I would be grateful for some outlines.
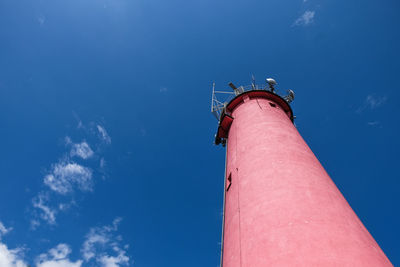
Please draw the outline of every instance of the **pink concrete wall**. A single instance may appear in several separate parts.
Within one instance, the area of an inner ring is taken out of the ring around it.
[[[353,211],[280,106],[270,107],[270,100],[259,98],[249,100],[237,106],[232,115],[234,119],[229,132],[227,146],[227,177],[231,174],[231,186],[227,180],[226,190],[223,260],[223,267],[305,266],[393,266]]]

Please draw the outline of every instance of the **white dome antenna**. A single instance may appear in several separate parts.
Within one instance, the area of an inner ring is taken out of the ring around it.
[[[274,86],[278,83],[272,78],[267,78],[266,81],[267,85],[268,84],[271,91],[272,92],[274,93],[275,89],[275,88]]]

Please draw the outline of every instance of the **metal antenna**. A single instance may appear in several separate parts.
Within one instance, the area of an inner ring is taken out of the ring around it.
[[[289,94],[283,97],[286,101],[287,103],[291,103],[294,99],[295,96],[294,91],[289,89],[287,92]]]
[[[240,86],[238,89],[231,81],[228,85],[232,88],[236,96],[237,95],[238,95],[244,92],[244,90],[243,86]]]
[[[251,83],[253,90],[256,90],[255,78],[253,74],[252,75],[252,83]]]
[[[274,93],[275,93],[275,88],[274,86],[278,83],[272,78],[267,78],[266,81],[269,86],[271,92]]]
[[[226,104],[236,95],[237,95],[239,91],[242,87],[238,88],[236,88],[232,83],[232,86],[237,89],[234,89],[234,92],[223,91],[219,91],[215,90],[215,82],[213,82],[212,89],[211,110],[211,112],[216,118],[218,121],[220,118],[221,114],[225,108]],[[217,98],[221,98],[222,96],[222,100]]]
[[[215,102],[216,102],[215,91],[215,82],[213,82],[212,93],[211,109],[211,113],[215,116],[217,120],[219,120],[219,116],[218,109]]]
[[[228,85],[233,90],[224,90],[220,91],[216,89],[216,85],[213,81],[212,85],[211,112],[219,122],[221,118],[222,113],[223,114],[227,104],[233,99],[243,93],[261,88],[268,90],[275,94],[275,86],[277,83],[274,79],[270,78],[266,79],[267,87],[264,87],[264,85],[256,85],[254,75],[252,75],[252,81],[251,85],[242,86],[236,87],[231,81]],[[288,90],[287,95],[282,97],[287,103],[291,103],[294,98],[294,93],[292,90]]]
[[[213,108],[214,110],[213,104],[215,96],[215,82],[213,82],[212,87],[212,94],[211,109],[212,114],[213,112]]]
[[[236,89],[237,91],[237,88],[231,81],[228,85],[235,91]]]

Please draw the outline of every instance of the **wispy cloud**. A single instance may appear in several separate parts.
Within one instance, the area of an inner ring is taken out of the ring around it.
[[[23,257],[22,253],[23,249],[21,248],[9,249],[6,244],[5,244],[1,242],[2,235],[4,235],[8,233],[13,229],[11,228],[6,228],[2,222],[0,220],[0,266],[3,267],[25,267],[28,265],[23,261]]]
[[[379,97],[381,96],[368,95],[365,101],[366,106],[370,108],[370,109],[374,109],[379,107],[384,104],[387,100],[387,97],[385,96]]]
[[[91,122],[87,125],[82,122],[76,113],[72,113],[78,122],[77,130],[84,133],[94,147],[93,149],[86,140],[76,143],[73,142],[70,136],[65,136],[65,143],[69,150],[64,153],[56,163],[52,164],[50,170],[43,176],[43,185],[46,187],[38,193],[32,200],[32,205],[34,209],[32,212],[31,227],[35,229],[44,221],[49,224],[56,225],[56,215],[60,212],[67,212],[73,204],[78,205],[74,200],[75,195],[79,192],[86,192],[94,190],[94,175],[100,175],[104,178],[107,176],[105,172],[106,166],[106,162],[101,153],[104,147],[111,144],[111,138],[104,127],[98,123]],[[84,161],[88,159],[94,159],[88,162]]]
[[[2,236],[6,234],[13,229],[11,228],[6,228],[2,222],[0,220],[0,240]]]
[[[51,225],[56,225],[56,216],[59,211],[65,212],[75,203],[71,198],[73,197],[73,193],[78,190],[83,191],[93,191],[93,171],[89,168],[65,159],[53,165],[50,171],[43,179],[43,184],[49,189],[39,192],[37,196],[33,198],[32,203],[33,208],[35,209],[33,213],[34,216],[31,220],[31,225],[32,229],[36,229],[40,225],[40,221],[42,220]],[[61,203],[59,197],[56,201],[54,198],[57,195],[64,197]],[[52,203],[54,207],[52,207],[47,203]]]
[[[57,247],[51,249],[46,253],[39,255],[39,256],[36,261],[36,266],[39,267],[80,267],[82,264],[82,260],[78,260],[74,262],[73,262],[67,257],[70,255],[71,251],[70,247],[66,244],[60,244],[56,246]]]
[[[87,235],[86,235],[84,243],[82,244],[81,255],[76,261],[71,260],[70,257],[72,251],[69,245],[64,243],[60,243],[56,247],[52,248],[36,257],[35,264],[36,267],[80,267],[84,264],[89,266],[112,267],[128,266],[131,259],[127,255],[128,245],[121,246],[122,237],[117,234],[119,224],[121,220],[120,218],[116,218],[111,225],[91,228]],[[23,248],[9,249],[1,240],[1,235],[0,238],[0,267],[23,267],[30,266],[23,260]],[[0,222],[2,233],[5,234],[12,230],[11,228],[7,228]]]
[[[141,129],[140,127],[140,132],[143,137],[146,136],[147,132],[147,130],[146,129],[142,127]]]
[[[84,126],[83,123],[78,114],[74,111],[72,113],[77,122],[77,129],[81,129],[85,127]]]
[[[0,266],[5,267],[27,267],[26,263],[22,260],[21,252],[22,250],[18,248],[16,249],[10,249],[4,244],[0,242]]]
[[[355,111],[358,113],[360,113],[364,111],[365,110],[372,110],[376,109],[380,107],[387,102],[387,96],[378,96],[373,94],[369,94],[365,99],[363,104]]]
[[[122,266],[126,265],[127,266],[129,262],[129,256],[128,258],[125,254],[125,251],[121,250],[120,250],[116,252],[117,254],[116,256],[104,255],[103,255],[98,258],[98,262],[104,267],[115,267]]]
[[[95,261],[102,266],[106,267],[123,266],[127,266],[129,263],[129,258],[126,254],[126,249],[128,248],[126,245],[122,247],[121,243],[122,237],[114,233],[118,230],[118,226],[122,218],[117,218],[113,221],[112,225],[92,228],[86,236],[86,240],[83,244],[81,251],[85,262]]]
[[[160,90],[161,93],[166,93],[168,90],[168,88],[166,87],[161,87]]]
[[[111,144],[111,139],[107,132],[105,128],[100,125],[97,125],[97,128],[101,138],[106,144]]]
[[[92,150],[87,142],[83,141],[83,142],[75,144],[72,144],[70,155],[72,157],[77,156],[83,159],[87,159],[92,157],[94,154],[93,150]]]
[[[130,259],[127,253],[128,245],[121,246],[122,237],[116,233],[118,230],[118,226],[121,221],[121,218],[116,218],[111,225],[91,228],[86,237],[81,249],[81,259],[73,261],[68,257],[71,253],[71,248],[66,244],[62,243],[51,249],[46,253],[39,255],[36,260],[36,267],[81,267],[85,262],[85,265],[107,267],[111,267],[128,266]],[[0,260],[0,266],[2,266]]]
[[[106,165],[106,160],[105,162],[104,158],[101,158],[99,164],[100,168],[103,169],[104,169]]]
[[[370,126],[376,126],[380,124],[379,121],[370,121],[372,122],[368,122],[366,123]]]
[[[56,224],[56,218],[55,216],[57,211],[54,209],[49,207],[46,203],[47,199],[48,201],[48,196],[43,194],[39,194],[36,198],[33,199],[33,207],[38,209],[39,211],[39,217],[43,220],[52,225]],[[41,223],[37,220],[32,220],[31,223],[31,227],[34,229]]]
[[[46,19],[45,16],[41,15],[37,18],[37,19],[39,23],[41,26],[45,23]]]
[[[73,162],[68,162],[64,161],[53,165],[50,173],[44,177],[44,184],[48,186],[52,190],[60,194],[64,194],[71,193],[75,187],[76,187],[83,191],[91,191],[93,182],[92,181],[92,169],[88,168]]]
[[[366,123],[368,124],[367,125],[370,127],[379,128],[383,128],[383,126],[381,122],[379,121],[370,121]]]
[[[310,24],[314,21],[315,11],[306,10],[299,18],[298,17],[292,25],[293,26],[306,26]]]

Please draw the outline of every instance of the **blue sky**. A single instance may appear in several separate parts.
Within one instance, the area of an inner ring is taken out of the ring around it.
[[[297,0],[293,1],[151,0],[0,0],[0,136],[2,143],[0,166],[0,265],[8,267],[29,265],[43,267],[80,266],[135,266],[139,267],[172,266],[219,266],[224,158],[224,150],[212,144],[217,122],[209,112],[212,82],[216,81],[217,89],[228,89],[226,83],[249,84],[252,73],[260,84],[267,76],[278,80],[278,93],[292,88],[297,96],[292,106],[297,117],[296,126],[348,201],[394,265],[400,265],[399,224],[400,185],[399,172],[400,127],[398,117],[400,42],[398,1]]]

